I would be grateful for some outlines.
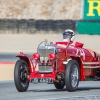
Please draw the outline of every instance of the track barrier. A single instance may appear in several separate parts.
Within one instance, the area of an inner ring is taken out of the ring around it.
[[[0,19],[0,33],[14,33],[12,34],[17,33],[32,33],[30,34],[39,33],[52,33],[50,32],[54,33],[58,33],[62,32],[61,33],[66,29],[70,29],[75,30],[76,22],[77,21],[71,20],[45,20],[41,19],[39,20],[31,19],[25,20],[27,19],[19,19],[21,20],[15,19]]]

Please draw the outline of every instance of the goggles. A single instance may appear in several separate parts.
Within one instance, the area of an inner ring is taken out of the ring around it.
[[[72,32],[64,32],[63,35],[63,39],[65,39],[69,37],[70,36],[71,37],[75,35],[71,35],[74,33]]]

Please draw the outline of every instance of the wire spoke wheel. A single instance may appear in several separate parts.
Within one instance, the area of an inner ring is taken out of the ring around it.
[[[79,76],[78,78],[79,74],[78,76],[79,72],[78,74],[78,69],[76,65],[73,65],[73,68],[71,72],[71,81],[72,87],[76,87],[76,86],[78,82]]]
[[[76,90],[78,87],[80,74],[79,73],[79,65],[77,61],[75,60],[70,60],[67,65],[66,67],[65,76],[65,83],[67,91],[71,92],[76,91]]]

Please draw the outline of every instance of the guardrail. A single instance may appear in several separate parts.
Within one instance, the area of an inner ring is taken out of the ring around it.
[[[29,20],[23,19],[19,19],[21,20],[15,19],[0,19],[0,33],[32,33],[30,34],[38,33],[42,33],[40,32],[45,33],[50,33],[50,32],[54,33],[58,33],[62,32],[61,33],[66,29],[70,29],[75,30],[76,22],[77,21],[71,20],[44,20],[40,19],[42,20],[28,19]]]

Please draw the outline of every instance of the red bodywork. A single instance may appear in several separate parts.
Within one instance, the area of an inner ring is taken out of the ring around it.
[[[21,59],[25,60],[28,64],[29,73],[31,73],[28,76],[28,80],[31,81],[31,79],[36,78],[50,78],[54,81],[52,82],[56,82],[56,76],[58,72],[65,73],[65,66],[66,66],[68,61],[71,59],[75,59],[79,63],[80,71],[80,81],[82,81],[86,78],[84,77],[92,76],[96,76],[97,72],[97,71],[100,66],[99,54],[89,49],[87,49],[83,48],[83,44],[78,42],[74,43],[76,44],[71,43],[68,45],[68,43],[66,42],[56,42],[56,43],[52,45],[57,49],[57,55],[56,53],[55,57],[52,55],[48,55],[55,58],[54,59],[52,58],[50,62],[48,63],[52,65],[52,73],[40,73],[37,68],[37,67],[40,62],[39,63],[38,59],[34,59],[34,55],[33,56],[31,59],[28,55],[22,53],[21,51],[19,55],[16,56],[19,57]],[[40,55],[35,55],[37,57]],[[68,46],[67,48],[67,44]],[[56,59],[56,63],[55,61]]]

